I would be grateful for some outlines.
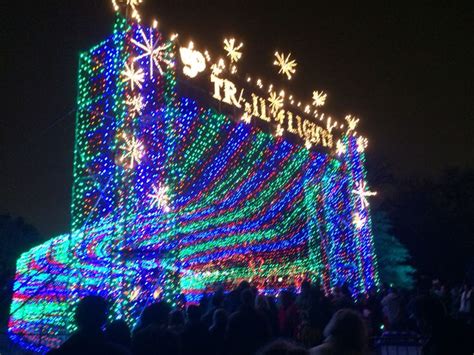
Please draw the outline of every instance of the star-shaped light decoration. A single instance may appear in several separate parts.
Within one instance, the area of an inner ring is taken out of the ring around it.
[[[313,144],[309,141],[311,140],[306,139],[305,141],[305,145],[306,149],[309,149],[307,150],[311,149],[312,145]]]
[[[346,121],[348,125],[347,132],[348,133],[355,130],[359,121],[359,119],[355,117],[350,115],[346,115],[345,118]]]
[[[143,1],[141,0],[112,0],[112,3],[115,11],[118,11],[120,8],[119,3],[124,4],[131,10],[131,17],[136,19],[139,23],[141,19],[139,14],[137,10],[137,6]]]
[[[122,136],[125,141],[124,145],[120,146],[120,149],[126,152],[121,156],[120,161],[122,162],[126,160],[130,160],[129,161],[128,167],[132,169],[134,168],[135,164],[140,164],[143,157],[144,157],[145,151],[143,144],[137,139],[133,135],[130,140],[125,133]]]
[[[290,60],[291,53],[288,54],[285,59],[285,54],[283,53],[275,52],[275,58],[276,58],[273,64],[279,67],[280,68],[278,72],[279,74],[286,75],[289,80],[293,77],[291,75],[295,73],[297,64],[295,60]]]
[[[353,216],[353,223],[355,226],[357,230],[361,230],[365,224],[366,220],[366,218],[361,216],[359,213],[354,213]]]
[[[327,98],[327,94],[322,91],[313,91],[313,97],[312,95],[313,103],[313,104],[315,107],[319,107],[324,105]]]
[[[361,180],[361,181],[357,182],[354,190],[352,190],[352,193],[359,196],[361,207],[363,209],[367,208],[369,205],[367,198],[367,197],[371,196],[375,196],[378,192],[373,192],[367,189],[367,187],[365,181]]]
[[[231,63],[234,63],[240,60],[242,53],[240,50],[243,46],[243,45],[242,41],[239,45],[236,45],[236,41],[234,37],[230,39],[224,39],[224,49],[227,53],[227,56],[230,57]]]
[[[357,147],[357,152],[361,153],[364,152],[368,145],[368,139],[364,137],[360,136],[359,136],[356,141]]]
[[[140,95],[136,95],[127,99],[126,104],[130,106],[130,110],[131,110],[133,114],[138,114],[139,116],[142,112],[142,110],[145,106],[147,104],[143,102],[143,97]]]
[[[168,194],[169,188],[165,185],[159,184],[159,186],[157,187],[153,185],[152,186],[153,193],[149,194],[148,197],[150,197],[151,202],[150,207],[153,208],[156,206],[157,208],[161,209],[165,212],[169,212],[170,210],[170,198]]]
[[[271,92],[269,97],[268,100],[270,103],[271,113],[273,114],[277,113],[279,109],[283,107],[283,97],[282,97],[274,92]]]
[[[279,137],[281,137],[283,135],[284,131],[283,127],[279,124],[278,126],[277,124],[276,131],[275,135]]]
[[[121,72],[124,77],[122,81],[129,81],[132,91],[136,85],[138,88],[142,88],[142,84],[144,80],[144,74],[143,69],[139,68],[135,71],[133,62],[129,67],[128,63],[125,63],[125,69]]]
[[[336,143],[336,152],[338,156],[342,156],[341,155],[346,153],[346,147],[343,142],[339,139]]]
[[[161,62],[169,66],[173,66],[173,62],[168,58],[167,49],[173,45],[169,43],[161,45],[158,45],[158,38],[154,38],[154,32],[150,27],[149,32],[149,40],[144,32],[142,28],[140,28],[140,34],[142,38],[142,42],[138,42],[137,40],[133,39],[130,41],[138,47],[143,50],[142,54],[134,58],[134,61],[137,61],[144,57],[149,57],[149,67],[150,79],[153,75],[153,71],[154,65],[158,70],[161,76],[163,74],[163,69],[161,66]]]

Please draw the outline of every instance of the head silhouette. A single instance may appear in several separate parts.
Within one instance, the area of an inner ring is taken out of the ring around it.
[[[77,326],[81,330],[98,330],[106,323],[108,309],[106,300],[100,296],[90,295],[92,296],[87,296],[80,300],[77,306],[75,314],[75,318]]]
[[[358,313],[349,309],[341,309],[334,314],[324,331],[325,337],[336,344],[340,349],[355,351],[363,351],[366,345],[367,337],[366,327],[362,318]]]
[[[237,288],[238,291],[242,291],[246,289],[249,289],[250,287],[250,283],[248,281],[244,280],[240,282]]]
[[[251,290],[249,289],[245,289],[241,294],[241,304],[245,306],[252,307],[254,303],[254,296]]]
[[[227,323],[228,317],[227,312],[223,309],[216,309],[213,315],[213,326],[225,326]]]
[[[201,312],[199,307],[195,305],[189,305],[187,308],[187,313],[188,321],[193,323],[195,322],[199,322],[201,317]]]
[[[415,320],[420,330],[424,330],[426,327],[430,327],[442,325],[445,321],[446,314],[446,310],[442,302],[436,298],[429,296],[418,296],[413,303],[412,312]]]
[[[306,280],[304,280],[301,284],[301,293],[309,293],[311,290],[311,285],[310,281]]]
[[[173,310],[169,315],[169,325],[173,327],[180,326],[184,325],[185,321],[185,319],[183,314],[184,313],[179,310]]]
[[[255,307],[258,309],[266,311],[270,309],[270,306],[267,297],[264,295],[257,295],[257,296],[255,299]]]
[[[113,343],[122,345],[126,347],[130,347],[131,343],[131,333],[130,329],[128,325],[125,321],[121,319],[117,319],[107,325],[105,333],[108,340]]]
[[[167,324],[169,315],[171,308],[165,301],[159,301],[161,302],[154,303],[146,307],[143,312],[141,316],[141,323],[142,327],[144,327],[153,324],[157,325],[162,326]]]
[[[292,305],[293,301],[293,295],[290,291],[286,290],[282,290],[279,295],[279,299],[282,307],[285,309]]]

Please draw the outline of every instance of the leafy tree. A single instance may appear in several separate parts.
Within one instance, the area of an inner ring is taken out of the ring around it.
[[[392,233],[392,225],[387,215],[383,212],[378,212],[373,214],[373,226],[375,251],[377,255],[378,261],[380,278],[383,283],[401,288],[410,289],[414,286],[414,277],[415,269],[409,263],[410,255],[407,249]]]

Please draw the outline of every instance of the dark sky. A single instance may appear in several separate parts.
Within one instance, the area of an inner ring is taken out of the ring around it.
[[[360,4],[348,6],[340,2],[333,6],[327,1],[311,1],[317,5],[307,6],[308,1],[208,1],[146,0],[141,12],[151,18],[157,18],[163,31],[179,31],[181,42],[192,38],[200,47],[219,48],[224,36],[232,35],[246,43],[240,71],[276,80],[275,68],[270,65],[275,49],[290,51],[299,63],[297,72],[289,87],[301,97],[309,98],[313,89],[322,89],[329,93],[327,108],[339,114],[353,113],[361,117],[361,132],[369,138],[369,155],[386,162],[397,176],[432,176],[449,166],[472,167],[474,163],[473,46],[474,20],[473,7],[456,0],[441,6],[432,1],[416,1],[405,7],[396,1],[390,6],[383,2],[375,7]],[[0,212],[23,216],[47,237],[68,231],[74,136],[74,116],[78,54],[111,34],[113,11],[109,0],[43,1],[20,2],[22,8],[2,9],[2,99],[4,110],[0,118]]]

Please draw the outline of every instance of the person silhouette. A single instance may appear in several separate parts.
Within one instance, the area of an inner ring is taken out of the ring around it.
[[[60,354],[129,354],[129,352],[123,348],[108,341],[102,329],[106,323],[108,311],[107,301],[102,296],[90,295],[81,299],[78,304],[75,311],[75,322],[77,326],[77,331],[73,333],[69,339],[61,345],[58,349],[50,351],[49,354],[59,355]]]
[[[179,336],[175,334],[168,329],[168,321],[171,308],[166,302],[161,301],[150,305],[145,308],[141,316],[140,322],[140,326],[135,332],[132,338],[132,352],[137,355],[146,354],[174,355],[181,353],[181,344]]]

